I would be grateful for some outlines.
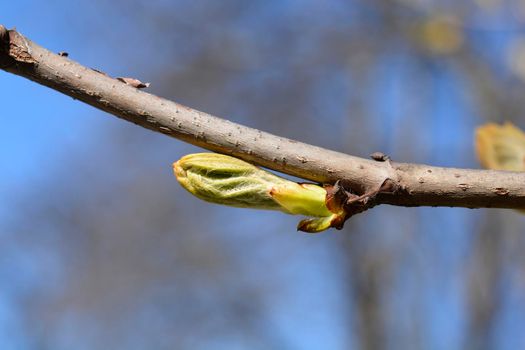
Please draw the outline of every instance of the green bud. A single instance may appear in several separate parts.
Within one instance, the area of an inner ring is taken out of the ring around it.
[[[319,232],[339,224],[345,215],[343,210],[330,211],[326,204],[327,192],[325,188],[314,184],[301,184],[285,179],[239,159],[229,156],[213,153],[198,153],[185,156],[173,164],[175,175],[182,186],[196,197],[209,202],[237,207],[259,209],[279,210],[288,214],[311,216],[317,218],[302,220],[297,229],[308,232]]]

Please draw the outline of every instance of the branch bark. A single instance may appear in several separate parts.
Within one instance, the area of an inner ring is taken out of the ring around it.
[[[477,208],[483,207],[512,208],[525,208],[525,173],[436,167],[418,164],[399,163],[388,160],[370,160],[352,156],[296,141],[230,122],[145,92],[98,71],[83,66],[67,58],[67,55],[53,53],[34,43],[15,30],[7,30],[0,24],[0,69],[22,76],[82,101],[116,116],[151,130],[165,134],[212,151],[231,155],[273,170],[321,183],[331,183],[342,180],[353,193],[362,196],[364,209],[379,204],[389,204],[403,206],[443,206]]]

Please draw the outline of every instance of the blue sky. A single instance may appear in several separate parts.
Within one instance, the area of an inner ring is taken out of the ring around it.
[[[428,324],[426,339],[432,349],[458,349],[465,326],[465,316],[462,312],[464,286],[453,271],[457,271],[485,212],[462,209],[434,208],[412,209],[410,216],[401,216],[399,211],[408,209],[385,207],[366,215],[366,225],[359,218],[356,225],[377,234],[375,243],[379,249],[396,244],[398,237],[384,229],[385,223],[406,221],[407,228],[415,223],[417,232],[401,232],[407,236],[414,235],[409,243],[415,247],[412,254],[403,259],[406,270],[391,287],[398,299],[408,303],[415,299],[428,318],[421,322]],[[3,125],[0,131],[0,160],[3,165],[0,170],[0,227],[10,219],[10,204],[17,200],[17,194],[42,180],[42,175],[61,165],[66,149],[87,150],[98,138],[93,136],[102,121],[115,125],[123,122],[98,111],[80,102],[19,77],[0,72],[0,94],[3,98]],[[417,147],[416,159],[400,159],[404,161],[423,162],[441,166],[477,167],[472,147],[472,131],[480,120],[466,93],[467,85],[453,70],[437,63],[428,73],[421,74],[429,83],[424,92],[432,96],[427,115],[422,116],[412,140],[406,140],[401,131],[413,110],[411,95],[404,92],[406,77],[416,73],[419,61],[401,51],[387,56],[375,66],[376,83],[370,90],[369,102],[375,115],[382,116],[371,122],[378,125],[372,138],[379,139],[378,145],[389,154],[401,153],[403,147]],[[100,68],[114,76],[135,75],[148,82],[148,76],[139,70],[145,54],[135,53],[135,47],[121,39],[135,35],[140,38],[140,26],[132,27],[126,21],[125,14],[107,21],[104,2],[26,1],[10,2],[0,22],[8,27],[16,26],[22,33],[52,51],[69,51],[70,57],[87,66]],[[284,278],[297,279],[297,283],[284,292],[270,307],[287,312],[275,311],[274,321],[296,349],[339,349],[353,340],[344,339],[343,321],[338,318],[338,305],[343,297],[332,272],[333,266],[322,246],[305,252],[297,252],[297,265],[288,266],[279,272]],[[22,322],[12,301],[15,293],[22,293],[42,277],[25,255],[13,251],[11,255],[2,257],[5,266],[0,271],[9,283],[0,283],[0,343],[7,349],[31,349],[33,345],[24,336]],[[321,16],[326,7],[316,0],[308,3],[288,1],[269,6],[242,18],[249,30],[264,33],[267,23],[286,24],[289,18],[311,19],[309,11],[317,12]],[[499,54],[520,28],[498,17],[490,17],[493,26],[505,26],[505,30],[486,30],[473,26],[467,32],[479,46],[479,53],[488,56],[501,74],[509,74],[503,67],[504,61]],[[324,74],[311,104],[331,106],[325,112],[333,116],[346,116],[347,91],[360,88],[359,82],[352,81],[334,71]],[[507,336],[520,334],[513,320],[521,320],[518,313],[512,311],[512,305],[519,304],[519,296],[512,295],[499,337],[502,347],[512,348]],[[397,309],[404,303],[392,304],[394,318],[386,321],[401,332],[411,327],[410,316]],[[244,232],[245,227],[266,226],[266,220],[272,220],[271,213],[258,217],[247,215],[234,232]],[[349,13],[341,12],[339,20],[357,19],[370,14],[363,7]],[[405,287],[422,280],[428,293],[420,296]],[[414,261],[424,262],[420,279],[411,274]],[[111,55],[111,46],[116,40],[122,43],[123,56]],[[432,257],[418,256],[418,249],[432,247]],[[11,264],[24,267],[24,274],[18,275],[7,267]],[[188,44],[180,61],[191,57],[191,49],[198,49]],[[326,121],[337,127],[345,124],[338,119]],[[130,57],[126,64],[118,64],[119,57]],[[293,225],[295,218],[287,218],[282,221],[287,225]],[[156,57],[157,62],[166,62],[170,57]],[[158,1],[155,6],[169,6],[169,2]],[[344,141],[333,139],[334,145],[341,147]],[[522,218],[514,218],[516,225],[524,224]],[[429,263],[433,258],[442,265],[436,266]],[[309,309],[322,310],[315,314],[309,313]],[[332,4],[336,9],[340,2],[333,0]],[[503,120],[504,116],[494,116],[494,120]],[[143,44],[154,46],[158,40]],[[53,261],[49,261],[49,269],[53,270]],[[274,225],[282,230],[281,222]],[[9,232],[0,232],[0,238]],[[309,49],[306,41],[305,52]]]

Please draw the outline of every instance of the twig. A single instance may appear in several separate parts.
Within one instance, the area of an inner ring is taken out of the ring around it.
[[[216,152],[228,154],[271,169],[320,183],[334,183],[338,180],[344,181],[345,189],[359,197],[360,210],[379,204],[390,204],[404,206],[427,206],[525,208],[525,173],[482,170],[446,168],[393,162],[386,157],[373,156],[375,160],[363,159],[277,136],[227,121],[142,91],[97,71],[83,66],[62,55],[53,53],[32,42],[14,30],[7,30],[0,25],[0,69],[28,78],[121,118],[141,126]],[[348,204],[356,204],[354,200]]]

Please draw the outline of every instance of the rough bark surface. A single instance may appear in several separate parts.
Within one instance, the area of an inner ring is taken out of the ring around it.
[[[0,69],[22,76],[61,92],[128,121],[149,129],[216,152],[228,154],[271,169],[320,183],[334,183],[339,180],[355,195],[360,196],[358,205],[364,209],[379,204],[390,204],[402,206],[443,206],[477,208],[483,207],[512,208],[525,208],[525,173],[436,167],[424,165],[393,162],[386,157],[373,156],[373,160],[356,157],[281,137],[227,121],[142,91],[133,85],[72,61],[65,55],[51,52],[36,44],[14,30],[7,30],[0,25]],[[354,204],[356,196],[349,199]]]

